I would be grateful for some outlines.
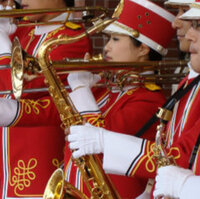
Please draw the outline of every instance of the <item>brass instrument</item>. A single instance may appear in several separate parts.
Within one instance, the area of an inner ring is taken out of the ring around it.
[[[100,73],[103,79],[105,79],[105,84],[98,84],[94,86],[99,87],[104,87],[106,86],[110,88],[114,86],[122,88],[127,85],[138,85],[146,83],[146,82],[160,84],[177,84],[187,74],[180,72],[182,73],[175,74],[174,71],[177,66],[182,68],[186,66],[187,62],[186,60],[170,61],[157,61],[135,62],[107,62],[103,61],[103,57],[101,54],[94,56],[89,60],[77,59],[68,59],[61,61],[51,62],[51,65],[55,68],[58,73],[68,73],[71,71],[78,71],[85,70]],[[37,58],[33,57],[29,55],[22,49],[18,39],[14,38],[12,46],[11,68],[12,82],[12,91],[0,91],[0,95],[10,94],[13,93],[16,100],[20,99],[22,93],[41,92],[47,91],[47,88],[38,88],[23,90],[23,86],[24,74],[26,72],[30,74],[41,74],[41,69],[38,62]],[[1,65],[0,70],[8,68],[11,66],[5,65]],[[150,73],[152,74],[145,73],[143,72],[150,71],[154,71],[156,70],[159,74]]]
[[[16,100],[20,99],[21,96],[23,91],[23,85],[24,75],[25,71],[30,71],[32,74],[39,73],[41,70],[36,58],[30,56],[22,50],[20,43],[18,39],[19,38],[14,38],[11,52],[12,56],[11,57],[11,72],[12,86],[12,90]]]
[[[25,17],[33,15],[42,14],[50,14],[69,13],[67,14],[74,12],[83,12],[88,14],[83,15],[82,19],[69,19],[69,14],[64,21],[59,21],[39,22],[31,22],[21,23],[22,21],[21,19],[20,22],[16,20],[15,22],[18,27],[25,26],[47,25],[51,25],[64,24],[67,22],[80,22],[78,23],[85,22],[93,22],[101,18],[106,16],[108,12],[108,9],[101,7],[98,6],[94,7],[70,7],[60,8],[52,9],[54,8],[48,9],[21,9],[5,10],[1,10],[0,13],[0,17],[7,17],[14,18]],[[96,15],[93,13],[98,12],[96,11],[101,12],[101,15],[96,17],[93,17]]]
[[[158,118],[160,118],[160,124],[157,126],[157,130],[155,140],[155,145],[153,149],[154,155],[153,153],[153,158],[156,160],[157,168],[169,165],[174,165],[176,164],[174,159],[173,156],[169,156],[166,151],[165,149],[166,147],[166,139],[165,135],[166,127],[167,122],[171,119],[172,115],[172,111],[164,108],[160,108],[160,110],[157,115]],[[154,199],[159,199],[162,197],[157,197]],[[169,199],[171,198],[165,197],[163,198],[165,199]]]
[[[64,174],[62,169],[57,169],[52,175],[49,180],[47,184],[48,184],[48,188],[45,191],[43,199],[44,198],[46,198],[46,195],[48,199],[54,198],[52,199],[67,198],[71,198],[72,195],[73,197],[74,198],[87,199],[87,196],[86,196],[81,192],[77,189],[72,186],[71,184],[64,180]],[[64,192],[62,191],[65,190]]]
[[[94,26],[88,29],[86,32],[79,35],[75,37],[62,36],[59,38],[49,40],[43,44],[40,48],[38,52],[38,61],[44,75],[47,83],[49,87],[49,92],[53,99],[58,111],[59,112],[63,127],[69,127],[70,125],[81,124],[83,123],[82,119],[77,111],[74,106],[64,86],[59,78],[56,74],[55,70],[52,66],[48,58],[48,56],[52,48],[56,45],[72,43],[77,41],[81,39],[87,35],[100,31],[106,26],[113,22],[116,19],[106,19],[108,20],[101,21]],[[104,173],[98,161],[95,157],[90,155],[91,156],[85,156],[81,158],[74,160],[79,169],[88,188],[91,194],[91,198],[114,199],[120,198],[117,192],[113,187],[108,178]],[[57,191],[53,193],[50,191],[52,187],[59,187],[59,181],[57,185],[53,184],[54,180],[59,177],[54,173],[50,181],[47,185],[43,198],[65,198],[65,190],[61,190],[58,195]],[[72,198],[77,198],[76,194],[74,195],[72,190],[71,195]],[[84,196],[80,197],[84,199]]]
[[[180,82],[180,80],[187,75],[183,73],[175,74],[174,71],[177,66],[181,67],[185,67],[187,65],[187,61],[183,60],[173,61],[157,61],[135,62],[107,62],[103,61],[103,57],[101,54],[94,56],[89,60],[77,59],[67,59],[64,61],[60,61],[52,62],[51,60],[51,65],[56,69],[57,73],[68,73],[71,71],[78,71],[85,70],[100,73],[103,79],[105,79],[105,84],[98,84],[94,86],[99,87],[104,87],[106,86],[110,88],[114,86],[122,88],[127,85],[140,85],[146,83],[146,82],[160,84],[175,84]],[[5,94],[9,94],[13,93],[16,100],[20,99],[22,93],[38,92],[47,91],[47,88],[38,88],[23,90],[23,85],[24,73],[26,72],[30,74],[41,74],[41,69],[37,59],[29,55],[22,49],[18,39],[15,38],[12,45],[11,69],[12,69],[11,76],[12,74],[12,91],[0,91],[1,95]],[[149,71],[154,71],[156,70],[159,74],[149,73],[143,73]],[[2,69],[8,68],[7,64],[4,68],[2,65]]]
[[[58,62],[54,62],[53,65],[57,71],[83,71],[85,70],[95,72],[99,72],[105,80],[107,86],[110,87],[116,86],[122,88],[128,85],[140,85],[145,83],[168,84],[176,84],[180,82],[182,78],[186,76],[186,73],[180,72],[182,73],[174,73],[175,69],[178,67],[184,68],[188,65],[186,60],[169,61],[155,61],[133,62],[116,62],[94,61],[88,61],[90,62],[85,61],[83,62],[67,60],[67,61]],[[155,74],[154,72],[158,72]]]
[[[166,139],[165,134],[166,126],[167,122],[171,119],[172,115],[172,111],[164,108],[160,108],[159,113],[158,111],[157,117],[160,118],[160,123],[157,127],[157,131],[155,139],[154,153],[153,157],[155,158],[158,168],[163,166],[172,165],[170,164],[175,164],[173,157],[169,156],[168,155],[165,149],[166,145],[165,147]]]

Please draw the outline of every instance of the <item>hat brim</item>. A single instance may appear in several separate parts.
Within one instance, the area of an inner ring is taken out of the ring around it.
[[[200,9],[196,8],[190,8],[189,10],[179,17],[180,19],[185,20],[196,20],[200,19]]]
[[[130,32],[116,25],[116,22],[115,22],[111,24],[104,29],[103,32],[109,34],[113,33],[126,35],[131,36],[133,36]]]
[[[160,54],[162,55],[166,55],[167,53],[167,49],[164,48],[157,43],[152,40],[144,35],[140,33],[139,32],[139,37],[135,38],[131,32],[131,31],[125,30],[127,29],[122,28],[118,25],[116,23],[118,22],[115,22],[111,24],[102,31],[107,34],[112,34],[112,33],[124,35],[130,36],[134,38],[142,43],[146,44],[148,46],[156,51]],[[135,30],[131,30],[133,31]]]
[[[195,3],[190,1],[180,2],[180,0],[178,1],[174,0],[172,1],[168,1],[164,2],[164,5],[168,7],[175,7],[184,6],[188,6],[192,3]]]

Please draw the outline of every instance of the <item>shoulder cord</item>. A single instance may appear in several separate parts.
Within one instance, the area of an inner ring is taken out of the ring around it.
[[[200,81],[200,75],[198,75],[193,81],[184,88],[185,85],[184,84],[169,98],[162,107],[163,108],[170,110],[172,110],[175,104],[190,90]],[[147,123],[134,135],[137,137],[141,137],[156,121],[157,123],[158,117],[155,115],[157,114],[159,110],[147,121]]]

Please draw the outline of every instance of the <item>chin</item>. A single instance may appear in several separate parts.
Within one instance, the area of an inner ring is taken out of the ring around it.
[[[189,51],[190,44],[186,43],[185,45],[185,43],[181,44],[180,42],[179,49],[180,47],[180,51],[188,53],[186,52],[190,52]]]
[[[200,73],[200,63],[199,65],[200,61],[200,60],[198,60],[192,61],[191,59],[191,66],[194,71],[198,73]]]

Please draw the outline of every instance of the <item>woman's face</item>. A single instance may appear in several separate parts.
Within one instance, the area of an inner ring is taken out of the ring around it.
[[[189,52],[190,42],[189,40],[185,38],[185,36],[187,32],[191,26],[191,22],[189,21],[179,19],[180,16],[186,12],[189,8],[188,6],[186,7],[184,7],[180,6],[178,10],[178,12],[173,22],[172,23],[172,27],[176,30],[177,34],[177,38],[179,42],[179,47],[181,51],[185,52]]]
[[[61,8],[66,7],[64,0],[22,0],[21,4],[23,9],[46,9],[51,8],[49,9],[56,8]],[[49,20],[49,19],[54,17],[56,15],[39,14],[37,15],[29,16],[28,19],[32,21],[45,21]]]
[[[105,46],[104,49],[105,55],[105,59],[106,61],[110,61],[117,62],[115,61],[123,62],[140,61],[139,59],[140,51],[140,47],[135,47],[130,37],[125,35],[113,34],[111,34],[108,42]]]
[[[190,60],[191,66],[193,69],[194,70],[198,73],[200,73],[200,21],[195,21],[196,23],[195,22],[195,27],[191,27],[188,31],[186,35],[186,38],[191,42],[190,47]]]

